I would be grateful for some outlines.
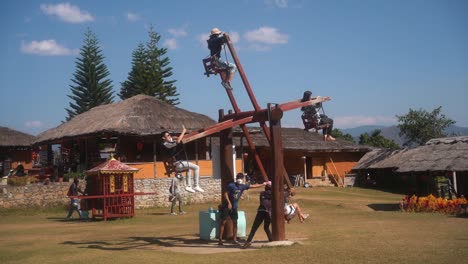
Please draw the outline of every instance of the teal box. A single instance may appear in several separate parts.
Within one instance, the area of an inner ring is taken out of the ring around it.
[[[212,209],[205,211],[199,211],[199,224],[200,238],[204,240],[211,240],[219,237],[219,222],[220,224],[219,214],[218,210],[213,210]],[[238,211],[238,228],[237,237],[246,237],[246,220],[244,211]]]

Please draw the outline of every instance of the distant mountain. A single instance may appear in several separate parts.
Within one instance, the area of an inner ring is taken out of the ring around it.
[[[381,129],[381,135],[387,138],[396,141],[394,142],[400,145],[401,147],[405,140],[399,136],[399,130],[397,126],[358,126],[360,127],[345,129],[340,129],[343,133],[347,133],[353,136],[357,144],[359,141],[359,136],[364,133],[370,133],[377,129]],[[468,136],[468,127],[450,126],[452,127],[447,128],[446,133],[450,136]]]

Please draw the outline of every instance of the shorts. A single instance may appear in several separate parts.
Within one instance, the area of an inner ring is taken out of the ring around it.
[[[227,219],[228,215],[233,221],[237,221],[238,217],[238,210],[236,209],[238,208],[229,210],[227,206],[222,206],[221,210],[220,211],[220,220],[224,220]]]
[[[297,213],[295,208],[294,206],[290,204],[286,204],[284,208],[284,213],[285,217],[289,220],[293,218],[296,214]]]
[[[236,65],[232,63],[229,63],[220,59],[221,58],[216,58],[215,61],[215,66],[219,69],[228,69],[230,73],[234,73],[236,70]]]

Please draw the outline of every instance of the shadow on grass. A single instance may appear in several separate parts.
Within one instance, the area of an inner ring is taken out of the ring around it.
[[[161,213],[147,213],[144,215],[170,215],[170,212],[163,212]]]
[[[368,207],[374,210],[375,211],[400,211],[400,207],[399,204],[368,204]]]
[[[206,241],[198,238],[198,234],[185,234],[185,235],[161,237],[130,237],[126,240],[118,241],[65,241],[60,244],[67,245],[77,245],[81,248],[85,248],[116,251],[119,251],[144,248],[153,246],[168,247],[202,248],[209,248],[218,247],[217,241]],[[238,248],[239,246],[235,244],[225,243],[223,248]]]
[[[48,217],[45,219],[51,220],[56,222],[60,222],[64,223],[71,222],[78,223],[80,222],[85,223],[94,222],[98,222],[105,221],[101,218],[89,218],[85,219],[77,218],[72,218],[68,219],[65,217]],[[107,219],[107,221],[112,221],[119,220],[119,218],[109,218],[111,219]]]

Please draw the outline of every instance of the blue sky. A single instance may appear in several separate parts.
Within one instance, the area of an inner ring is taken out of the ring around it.
[[[406,114],[410,108],[430,111],[441,105],[445,115],[456,121],[458,126],[468,126],[468,1],[460,0],[435,1],[365,0],[316,1],[294,0],[184,1],[179,0],[163,1],[24,1],[9,0],[0,2],[1,42],[0,78],[1,82],[0,125],[35,135],[60,124],[65,118],[68,105],[77,52],[82,45],[86,29],[90,28],[97,36],[112,79],[117,102],[121,82],[125,81],[131,66],[131,54],[139,44],[148,41],[148,29],[151,24],[161,36],[160,45],[167,48],[180,98],[180,108],[208,115],[216,120],[218,109],[231,109],[230,104],[218,76],[205,78],[201,61],[208,53],[205,41],[211,28],[217,27],[230,34],[242,65],[260,105],[286,102],[300,98],[305,90],[311,90],[315,95],[332,96],[332,101],[325,103],[325,113],[335,119],[336,128],[349,128],[364,125],[393,125],[397,123],[395,116]],[[238,75],[233,80],[234,93],[242,110],[252,110],[250,102]],[[286,112],[281,125],[289,127],[301,127],[300,110]]]

